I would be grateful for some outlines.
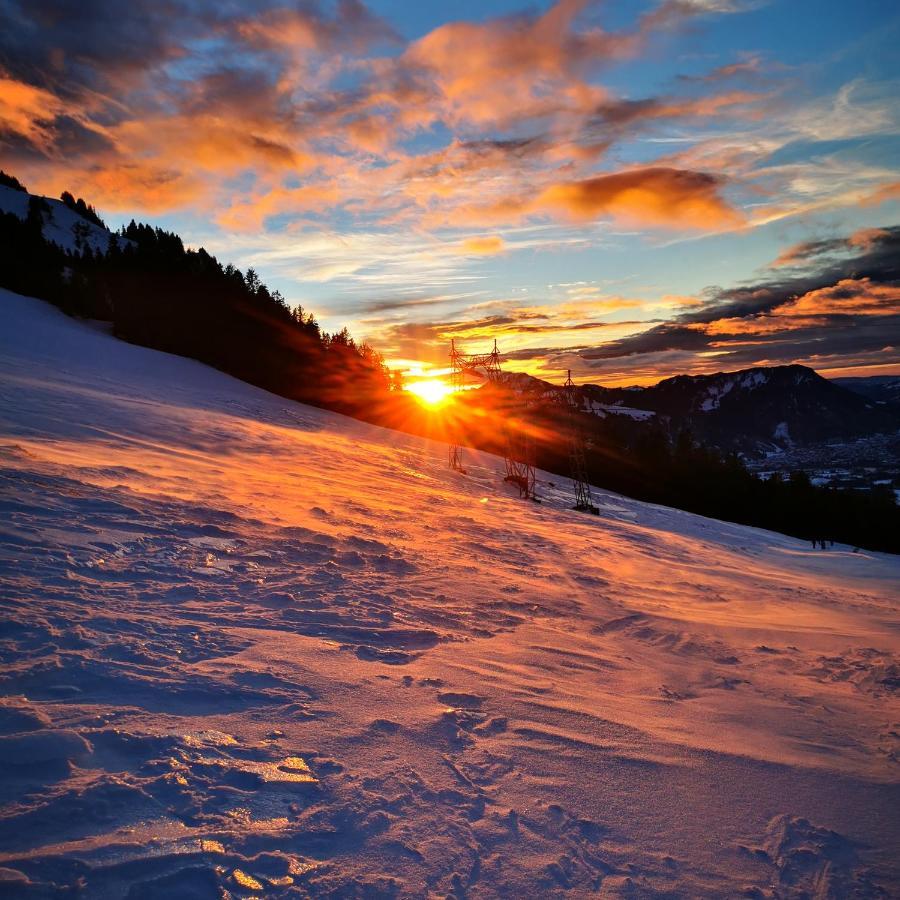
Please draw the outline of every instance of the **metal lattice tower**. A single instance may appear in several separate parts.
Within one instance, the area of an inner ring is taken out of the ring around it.
[[[599,516],[599,509],[593,503],[585,459],[585,440],[579,417],[578,401],[574,384],[571,378],[571,370],[568,370],[567,378],[564,384],[565,396],[570,415],[569,443],[571,474],[575,495],[575,510],[585,511]]]
[[[533,463],[533,448],[531,438],[526,429],[515,429],[504,416],[502,423],[504,439],[505,481],[514,484],[519,488],[520,496],[538,502],[536,494],[536,475]],[[495,338],[492,351],[487,354],[464,354],[457,350],[455,341],[451,339],[450,354],[451,386],[455,392],[463,389],[466,374],[483,374],[491,384],[499,384],[502,373],[500,366],[500,355]],[[465,472],[462,462],[462,446],[454,443],[449,446],[449,466],[456,471]]]

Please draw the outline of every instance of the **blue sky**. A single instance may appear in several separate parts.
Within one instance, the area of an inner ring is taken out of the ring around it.
[[[900,372],[900,288],[893,259],[900,208],[900,75],[895,48],[900,37],[900,9],[887,2],[826,3],[809,0],[674,0],[646,3],[576,0],[527,5],[510,1],[427,4],[389,0],[289,3],[260,0],[214,5],[177,0],[164,10],[148,0],[122,4],[3,0],[10,27],[0,43],[0,161],[34,190],[51,195],[67,188],[96,204],[112,224],[139,218],[171,228],[226,260],[256,268],[265,282],[316,314],[327,329],[348,326],[398,366],[442,366],[451,336],[475,350],[497,338],[512,367],[557,380],[571,367],[577,380],[613,384],[652,382],[671,374],[799,362],[833,375]]]

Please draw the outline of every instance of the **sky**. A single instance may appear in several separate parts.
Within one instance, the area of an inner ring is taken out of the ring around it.
[[[345,325],[402,370],[441,371],[452,339],[468,352],[482,352],[497,340],[508,369],[608,385],[649,384],[674,374],[728,371],[759,365],[803,363],[829,376],[900,374],[900,7],[890,0],[567,0],[529,4],[507,0],[426,3],[403,0],[230,0],[202,3],[192,0],[0,0],[0,167],[48,197],[68,190],[94,204],[110,225],[149,220],[260,276],[332,331]]]

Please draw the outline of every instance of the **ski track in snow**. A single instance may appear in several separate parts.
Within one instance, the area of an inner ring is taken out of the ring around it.
[[[898,756],[898,594],[900,559],[841,547],[815,552],[804,542],[597,492],[599,518],[573,513],[566,479],[541,474],[542,505],[519,502],[498,479],[501,460],[469,451],[466,478],[446,469],[446,447],[282,400],[191,361],[128,345],[35,301],[0,291],[4,325],[0,350],[0,896],[49,897],[78,886],[88,897],[355,896],[516,897],[526,896],[839,898],[900,896]]]

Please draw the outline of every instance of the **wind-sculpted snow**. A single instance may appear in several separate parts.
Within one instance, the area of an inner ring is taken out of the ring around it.
[[[897,601],[900,561],[843,547],[825,552],[783,536],[708,520],[598,492],[599,518],[573,513],[565,480],[541,475],[541,505],[523,504],[499,480],[500,460],[471,452],[464,477],[446,469],[446,447],[275,398],[193,362],[130,346],[35,301],[1,293],[0,391],[0,896],[51,897],[77,889],[85,897],[554,897],[886,897],[900,894],[896,847],[900,825]]]

